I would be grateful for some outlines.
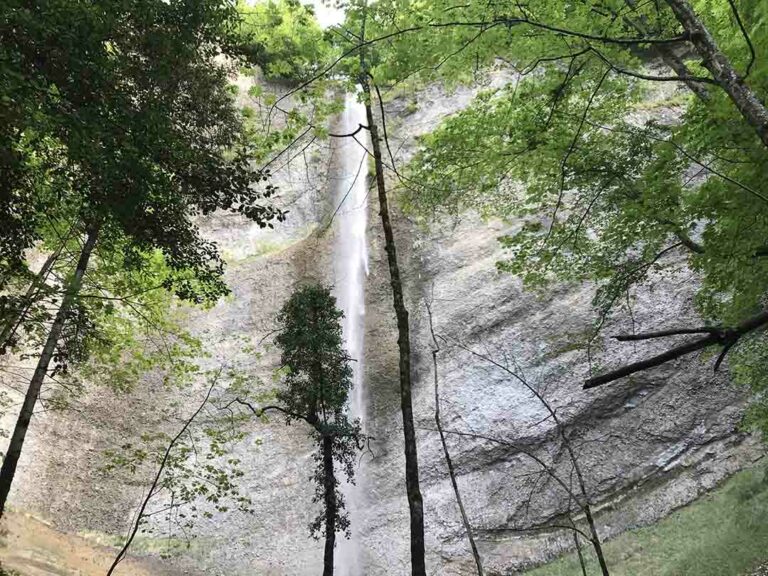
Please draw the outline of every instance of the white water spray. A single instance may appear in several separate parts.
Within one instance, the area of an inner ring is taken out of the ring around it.
[[[350,396],[349,414],[350,420],[361,418],[365,431],[364,383],[363,379],[364,359],[365,284],[368,273],[368,254],[366,232],[368,206],[367,197],[368,193],[367,184],[368,166],[367,155],[368,139],[366,130],[361,130],[353,137],[339,138],[335,150],[337,156],[338,176],[335,182],[337,240],[335,251],[335,282],[338,305],[344,313],[343,326],[343,336],[347,352],[353,360],[353,386]],[[339,576],[357,576],[361,575],[360,566],[359,520],[361,471],[358,467],[357,474],[357,486],[345,485],[343,490],[351,523],[351,539],[339,539],[335,573]],[[358,101],[356,94],[348,94],[338,131],[343,134],[350,134],[366,123],[366,113],[364,105]]]

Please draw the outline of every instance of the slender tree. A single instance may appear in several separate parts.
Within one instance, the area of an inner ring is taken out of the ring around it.
[[[11,486],[34,408],[58,342],[64,327],[65,320],[70,311],[81,286],[85,272],[97,239],[97,230],[91,230],[83,246],[73,277],[69,283],[63,300],[48,334],[47,338],[25,396],[0,472],[0,515],[2,514]]]
[[[222,392],[215,390],[225,369],[221,368],[199,374],[210,381],[207,392],[191,414],[183,414],[193,407],[181,406],[182,416],[169,418],[179,430],[172,436],[163,432],[142,431],[140,445],[128,443],[105,453],[107,463],[101,471],[108,473],[118,471],[128,476],[146,473],[148,464],[154,467],[151,477],[146,478],[149,487],[137,505],[135,513],[129,515],[130,523],[125,540],[105,576],[111,576],[125,558],[139,533],[167,532],[169,543],[176,532],[188,540],[190,531],[200,516],[210,517],[212,508],[222,514],[234,508],[242,512],[253,512],[250,498],[240,494],[238,479],[244,475],[240,461],[232,452],[233,447],[247,435],[236,423],[231,410],[222,411],[217,415]],[[205,502],[205,511],[201,510],[200,502]],[[224,376],[232,376],[231,368]]]
[[[367,129],[371,137],[370,153],[373,159],[375,184],[377,193],[380,219],[384,236],[392,297],[398,332],[399,383],[404,442],[406,494],[409,508],[411,569],[414,576],[426,575],[423,500],[420,487],[416,434],[414,425],[412,393],[411,354],[409,315],[406,305],[393,225],[390,211],[382,149],[382,143],[386,136],[386,125],[382,124],[384,135],[380,131],[374,111],[375,69],[382,56],[375,40],[368,41],[368,26],[371,19],[375,19],[375,8],[365,0],[353,0],[347,6],[347,19],[345,25],[339,29],[339,47],[342,52],[337,61],[351,85],[359,87],[366,112],[366,126],[360,126],[351,134],[334,136],[354,137],[359,130]],[[301,88],[331,71],[333,64],[304,83]]]
[[[277,395],[280,405],[255,408],[243,400],[254,413],[261,414],[271,411],[278,411],[284,415],[288,423],[299,419],[311,426],[317,449],[314,457],[316,464],[313,477],[316,486],[314,501],[321,503],[321,512],[310,525],[311,534],[318,539],[322,533],[325,541],[324,549],[323,576],[331,576],[334,572],[334,553],[337,531],[349,535],[350,523],[340,487],[338,464],[349,482],[354,481],[355,456],[363,447],[364,438],[358,421],[350,422],[345,414],[349,391],[352,385],[350,359],[343,347],[342,331],[340,320],[343,315],[329,289],[318,285],[309,285],[300,288],[293,293],[278,315],[280,330],[275,340],[281,351],[281,364],[285,370],[284,387]]]
[[[387,256],[394,307],[397,322],[398,336],[400,395],[403,423],[406,482],[406,490],[409,507],[410,523],[411,566],[413,576],[426,576],[423,501],[420,486],[416,435],[413,415],[412,392],[411,354],[409,316],[404,297],[394,233],[390,216],[384,172],[384,167],[380,136],[376,120],[373,113],[370,80],[366,73],[366,67],[363,59],[363,74],[360,79],[364,94],[367,120],[371,136],[371,143],[380,216],[385,239],[385,249]]]

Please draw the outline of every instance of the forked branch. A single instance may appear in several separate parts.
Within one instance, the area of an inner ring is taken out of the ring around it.
[[[715,363],[714,370],[718,370],[727,354],[742,337],[768,324],[768,310],[764,310],[734,327],[728,328],[716,327],[684,328],[632,335],[619,335],[614,338],[621,342],[645,340],[678,335],[693,334],[707,334],[704,337],[681,344],[655,356],[625,366],[598,376],[586,380],[583,388],[588,389],[600,386],[641,371],[649,369],[714,345],[722,346],[722,350]]]

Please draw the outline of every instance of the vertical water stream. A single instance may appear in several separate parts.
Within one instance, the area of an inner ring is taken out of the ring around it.
[[[341,138],[336,143],[335,151],[338,174],[334,181],[337,212],[335,217],[337,230],[335,252],[335,289],[338,305],[344,313],[343,326],[343,335],[347,352],[353,360],[353,387],[350,395],[349,412],[350,421],[360,417],[365,430],[364,350],[365,284],[368,272],[368,254],[366,233],[368,205],[367,198],[368,193],[367,182],[368,169],[367,152],[367,131],[362,130],[354,137]],[[340,576],[360,576],[359,516],[362,478],[362,469],[357,468],[357,485],[343,485],[343,490],[351,523],[351,539],[338,539],[339,547],[336,556],[336,574]],[[365,109],[354,94],[348,94],[338,130],[341,134],[350,134],[366,122]]]

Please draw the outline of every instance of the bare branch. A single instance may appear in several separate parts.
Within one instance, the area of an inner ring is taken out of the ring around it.
[[[134,521],[133,526],[127,539],[123,546],[115,558],[106,575],[111,576],[117,566],[125,557],[129,548],[133,541],[140,527],[142,520],[145,516],[145,511],[151,499],[154,495],[161,477],[163,473],[170,454],[177,442],[186,431],[208,402],[222,370],[220,369],[214,378],[202,402],[190,417],[186,421],[183,426],[168,445],[146,496],[143,500]]]
[[[711,334],[716,333],[722,329],[715,327],[708,327],[693,328],[682,328],[672,329],[655,332],[632,334],[618,335],[614,337],[617,340],[622,342],[633,341],[638,341],[677,335],[694,334]]]
[[[362,124],[358,124],[358,127],[354,131],[347,134],[343,134],[329,133],[328,136],[336,138],[342,138],[353,137],[358,134],[362,130],[371,130],[368,126]]]
[[[618,369],[586,380],[583,389],[589,389],[599,386],[647,369],[655,367],[713,345],[723,345],[723,350],[715,364],[716,371],[719,367],[725,356],[741,337],[768,324],[768,309],[749,318],[733,328],[696,329],[686,332],[682,329],[670,330],[667,334],[659,333],[648,335],[643,338],[623,337],[624,341],[690,333],[709,333],[705,337],[672,348],[660,354],[644,360],[630,364]]]

